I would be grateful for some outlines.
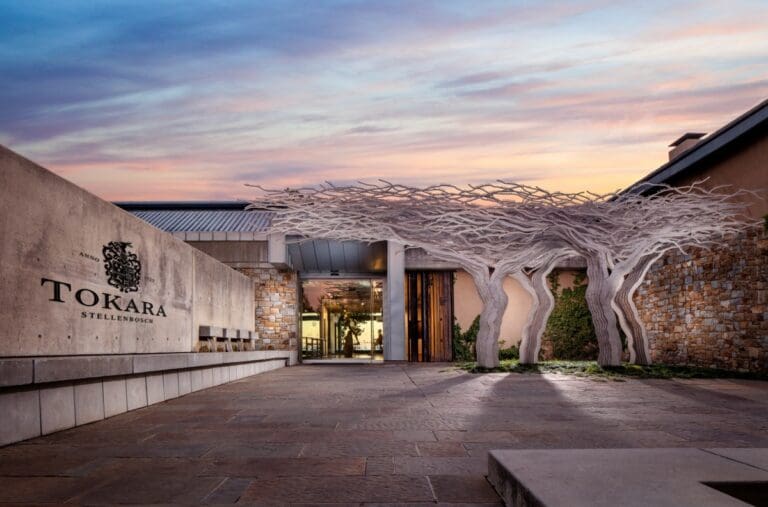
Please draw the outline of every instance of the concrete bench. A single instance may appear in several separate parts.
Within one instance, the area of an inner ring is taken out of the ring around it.
[[[545,507],[616,507],[653,506],[657,507],[700,506],[743,506],[757,495],[764,495],[768,484],[768,449],[745,448],[733,449],[658,448],[654,449],[571,449],[549,450],[494,450],[489,453],[489,480],[507,506]]]

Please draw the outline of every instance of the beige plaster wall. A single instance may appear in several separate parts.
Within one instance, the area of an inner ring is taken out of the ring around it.
[[[178,240],[7,149],[0,146],[0,313],[3,323],[0,333],[0,356],[168,352],[190,352],[196,339],[196,323],[221,325],[231,327],[253,329],[253,296],[242,296],[253,285],[250,280]],[[125,293],[109,285],[102,254],[103,246],[112,241],[130,242],[141,263],[141,276],[138,291]],[[166,316],[146,315],[104,307],[105,293],[124,309],[132,298],[140,311],[146,301],[156,311],[162,306]],[[55,301],[52,283],[42,279],[50,279],[69,284],[70,288],[61,285],[61,301]],[[83,300],[90,304],[94,293],[100,300],[91,307],[78,303],[75,296],[81,288]],[[199,318],[192,317],[196,304],[200,310]]]
[[[504,284],[508,299],[508,305],[503,318],[501,332],[502,347],[518,346],[522,336],[522,332],[530,310],[532,302],[530,297],[517,281],[508,277]],[[469,274],[462,270],[457,270],[454,285],[454,314],[462,330],[466,330],[483,308],[473,280]],[[557,272],[560,289],[573,287],[574,281],[579,271],[574,269],[558,269]]]
[[[531,307],[531,298],[523,288],[513,279],[508,277],[505,281],[504,287],[509,299],[507,308],[504,314],[500,335],[505,347],[516,345],[520,342],[524,325]],[[482,304],[471,276],[463,270],[458,270],[455,275],[454,292],[454,314],[462,330],[466,330],[482,309]]]
[[[757,138],[743,144],[740,148],[721,159],[711,162],[703,169],[694,174],[687,174],[683,177],[669,182],[674,185],[685,185],[708,178],[704,185],[710,188],[722,185],[729,185],[734,189],[760,190],[768,191],[768,135],[762,134]],[[749,205],[749,215],[754,218],[759,218],[768,214],[768,203],[765,192],[761,195],[750,195],[744,196],[743,201]]]

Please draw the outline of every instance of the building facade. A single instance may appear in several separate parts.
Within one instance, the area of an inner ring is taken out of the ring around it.
[[[715,249],[690,249],[686,255],[673,251],[653,265],[636,295],[635,300],[648,331],[652,358],[657,362],[749,371],[768,371],[768,211],[768,99],[706,137],[702,134],[686,134],[672,144],[669,161],[638,182],[630,191],[640,188],[643,183],[664,184],[679,186],[699,183],[706,188],[746,189],[753,192],[742,196],[748,218],[757,224],[750,230],[736,237],[728,238]]]

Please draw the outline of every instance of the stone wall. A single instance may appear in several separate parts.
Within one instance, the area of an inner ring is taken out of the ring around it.
[[[668,364],[684,364],[736,370],[768,371],[768,236],[762,228],[757,228],[717,248],[710,250],[692,250],[689,256],[674,251],[652,267],[634,299],[648,331],[653,361]]]
[[[296,272],[284,270],[279,270],[268,264],[259,267],[243,268],[236,268],[251,278],[255,284],[255,329],[260,334],[256,343],[257,349],[268,350],[298,350],[298,284]]]

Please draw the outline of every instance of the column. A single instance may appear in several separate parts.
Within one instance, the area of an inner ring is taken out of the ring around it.
[[[385,360],[405,361],[405,303],[404,299],[405,261],[404,245],[387,241],[387,276],[384,290],[385,326],[384,354]]]

